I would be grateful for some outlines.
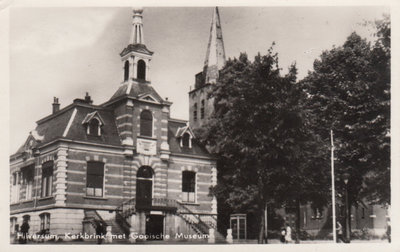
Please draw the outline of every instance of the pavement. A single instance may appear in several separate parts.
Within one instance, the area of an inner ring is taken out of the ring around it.
[[[127,240],[114,240],[112,244],[143,245],[170,245],[177,244],[175,245],[204,244],[209,244],[207,240],[195,241],[191,240],[183,240],[149,241],[142,241],[132,244]],[[38,242],[28,241],[27,245],[42,245],[44,244],[49,245],[53,244],[54,245],[65,245],[69,244],[74,245],[97,245],[97,240],[72,241],[59,241],[58,242],[52,241]],[[331,244],[334,242],[331,240],[305,240],[300,242],[300,244]],[[370,243],[368,244],[375,243],[388,243],[388,240],[376,239],[372,240],[352,240],[351,243]],[[257,240],[251,240],[247,239],[249,240],[234,241],[233,244],[228,244],[225,242],[216,242],[216,244],[224,244],[228,245],[243,244],[257,244]],[[281,243],[278,239],[269,239],[266,245],[271,244],[278,244],[287,245]],[[293,242],[292,245],[296,243]],[[103,244],[105,244],[103,240]]]

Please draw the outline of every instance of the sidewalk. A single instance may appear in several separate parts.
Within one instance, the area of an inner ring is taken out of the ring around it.
[[[107,244],[103,243],[100,245],[113,245],[113,244],[120,245],[126,244],[127,245],[192,245],[196,244],[200,245],[205,244],[203,245],[210,244],[206,240],[202,241],[184,240],[169,240],[147,241],[139,241],[136,243],[131,244],[128,240],[114,240],[112,244]],[[56,241],[38,242],[34,242],[30,241],[26,244],[31,245],[65,245],[69,244],[76,245],[98,245],[96,240],[86,240],[82,241],[62,241],[54,242]],[[304,241],[300,241],[300,244],[333,244],[333,240],[306,240]],[[252,244],[257,244],[257,240],[241,240],[240,242],[236,241],[232,244],[223,243],[218,241],[214,244],[221,245],[227,245]],[[387,240],[376,239],[374,240],[352,240],[350,244],[353,243],[388,243]],[[275,244],[281,244],[282,246],[289,245],[296,245],[294,242],[289,244],[283,244],[277,239],[269,239],[267,244],[262,245]],[[341,242],[337,245],[342,244]]]

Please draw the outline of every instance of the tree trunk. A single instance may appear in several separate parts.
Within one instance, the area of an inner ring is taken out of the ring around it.
[[[265,232],[265,243],[268,243],[268,207],[266,203],[265,205],[264,215],[265,221],[265,230],[264,228]]]
[[[348,234],[349,240],[350,243],[351,239],[351,220],[352,220],[351,216],[352,212],[351,214],[351,207],[352,205],[349,201],[348,204],[348,228],[349,236]]]
[[[296,201],[296,213],[297,217],[296,224],[296,243],[300,243],[300,228],[301,208],[300,201],[298,198]]]
[[[261,219],[261,223],[260,230],[258,238],[258,243],[261,244],[268,243],[268,229],[267,212],[267,205],[265,202],[263,208],[260,212]]]
[[[263,212],[261,215],[261,223],[258,239],[258,244],[262,244],[264,239],[264,235],[265,229],[264,231],[265,225],[265,218]]]

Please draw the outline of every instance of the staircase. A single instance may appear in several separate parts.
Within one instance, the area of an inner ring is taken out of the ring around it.
[[[84,213],[85,217],[84,218],[84,222],[90,222],[95,231],[98,224],[96,223],[101,222],[105,227],[107,226],[111,226],[112,228],[112,233],[116,235],[124,234],[129,235],[129,227],[127,233],[125,229],[124,231],[123,225],[121,225],[117,222],[117,218],[115,219],[105,220],[100,216],[96,210],[85,210]]]
[[[216,226],[216,218],[209,216],[208,220],[207,221],[203,221],[199,214],[194,213],[188,208],[183,204],[179,202],[177,202],[177,215],[182,218],[185,222],[189,224],[194,231],[199,235],[208,235],[209,233],[209,229],[214,229],[214,235],[216,243],[225,243],[225,237],[217,231]],[[214,220],[211,221],[210,218]]]
[[[217,221],[215,217],[211,215],[206,215],[202,216],[193,212],[183,204],[175,200],[167,199],[163,199],[153,198],[151,207],[155,209],[160,208],[167,208],[174,211],[176,215],[185,221],[196,234],[201,235],[209,235],[209,229],[213,228],[215,230],[214,234],[216,243],[225,243],[225,237],[216,230],[216,223]],[[116,217],[115,224],[119,225],[120,229],[125,233],[129,234],[130,224],[125,220],[130,216],[141,206],[136,206],[136,202],[134,198],[128,200],[123,202],[116,210]]]

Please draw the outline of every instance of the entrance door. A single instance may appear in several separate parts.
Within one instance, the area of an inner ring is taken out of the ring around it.
[[[143,207],[147,208],[151,207],[152,199],[153,176],[153,171],[151,167],[147,166],[144,166],[140,167],[137,173],[136,194],[136,205],[139,207]]]
[[[163,240],[164,219],[164,216],[162,215],[153,215],[149,214],[151,215],[146,215],[146,235],[148,235],[150,241],[151,240]]]
[[[137,190],[136,194],[137,200],[137,205],[140,206],[145,207],[149,207],[151,206],[152,196],[152,182],[151,180],[139,179],[138,177],[137,184]]]

